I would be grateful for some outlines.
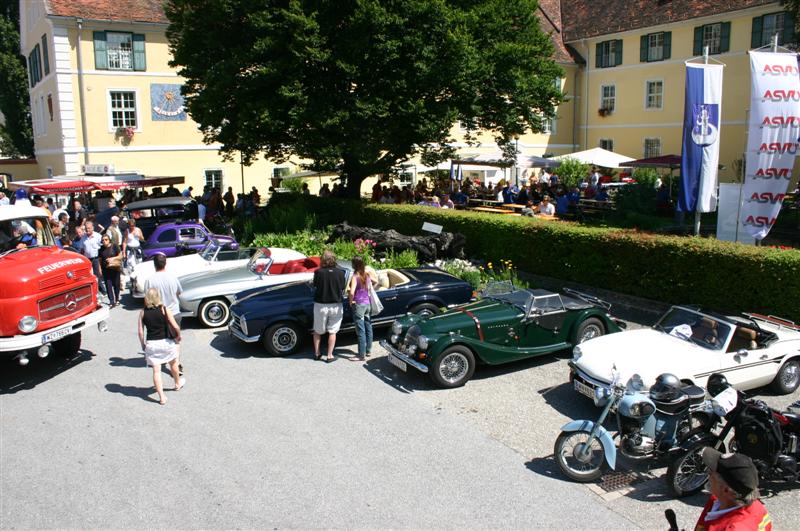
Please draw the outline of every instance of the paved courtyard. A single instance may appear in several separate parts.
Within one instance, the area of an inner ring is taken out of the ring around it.
[[[552,459],[552,446],[562,424],[571,418],[596,418],[597,410],[568,387],[566,357],[549,356],[497,369],[481,370],[464,389],[435,390],[416,373],[402,374],[389,365],[378,346],[367,364],[351,362],[355,337],[345,333],[337,360],[331,364],[311,360],[310,351],[288,358],[266,358],[259,347],[244,345],[228,337],[223,329],[207,330],[187,319],[183,345],[188,384],[181,392],[169,392],[166,407],[156,404],[147,367],[138,352],[135,304],[128,300],[125,306],[113,310],[109,333],[85,332],[82,355],[69,363],[57,358],[33,361],[26,369],[6,364],[0,377],[0,528],[536,528],[615,529],[664,528],[663,509],[670,507],[678,512],[680,525],[692,528],[706,496],[671,500],[659,470],[649,471],[632,489],[612,492],[563,480]],[[778,529],[797,528],[798,490],[777,490],[765,500]],[[766,398],[772,405],[783,406],[800,396]]]

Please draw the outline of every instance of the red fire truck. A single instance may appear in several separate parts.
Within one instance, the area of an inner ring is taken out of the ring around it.
[[[34,206],[17,204],[0,206],[0,357],[15,360],[21,365],[27,365],[31,356],[46,357],[52,352],[66,356],[76,355],[80,347],[82,331],[93,325],[105,332],[109,309],[97,302],[98,285],[89,260],[82,255],[57,248],[49,224],[49,217],[43,209]]]

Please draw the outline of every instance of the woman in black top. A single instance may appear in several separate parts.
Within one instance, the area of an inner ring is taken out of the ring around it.
[[[104,234],[101,241],[102,246],[99,252],[101,271],[107,294],[109,298],[109,306],[114,307],[119,304],[120,286],[120,271],[121,267],[111,267],[108,260],[121,254],[120,248],[111,242],[109,235]]]
[[[178,344],[181,338],[180,329],[171,313],[162,303],[161,296],[157,289],[149,288],[145,295],[145,308],[139,313],[138,335],[148,365],[152,367],[154,385],[158,394],[160,404],[164,405],[167,399],[164,393],[161,377],[161,365],[167,362],[175,383],[175,391],[180,390],[185,383],[185,379],[179,375],[179,353]]]

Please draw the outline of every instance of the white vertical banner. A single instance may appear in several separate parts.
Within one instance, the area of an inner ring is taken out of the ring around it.
[[[800,135],[800,79],[797,55],[792,53],[750,52],[751,66],[751,97],[746,158],[746,173],[743,187],[741,212],[739,218],[740,230],[758,240],[765,238],[776,220],[792,176],[795,157],[800,146],[797,139]]]

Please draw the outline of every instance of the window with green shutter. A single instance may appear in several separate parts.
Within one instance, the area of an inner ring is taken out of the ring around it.
[[[640,62],[654,62],[669,59],[671,55],[671,32],[659,32],[641,36],[640,41]]]
[[[611,40],[598,43],[596,46],[596,68],[602,68],[613,67],[622,64],[622,57],[623,45],[622,40]]]
[[[44,75],[46,76],[50,74],[49,56],[49,52],[47,42],[47,36],[43,35],[41,39],[43,58]]]
[[[780,45],[791,44],[795,44],[794,18],[789,12],[776,12],[753,18],[752,24],[751,41],[751,48],[757,48],[771,44],[773,36],[778,35]]]
[[[133,70],[142,71],[146,70],[145,40],[144,35],[121,32],[94,32],[95,69],[120,70]]]
[[[707,46],[711,55],[729,52],[730,46],[730,40],[731,26],[730,22],[723,22],[700,26],[695,28],[694,33],[694,42],[693,51],[694,55],[702,55],[705,46]]]

